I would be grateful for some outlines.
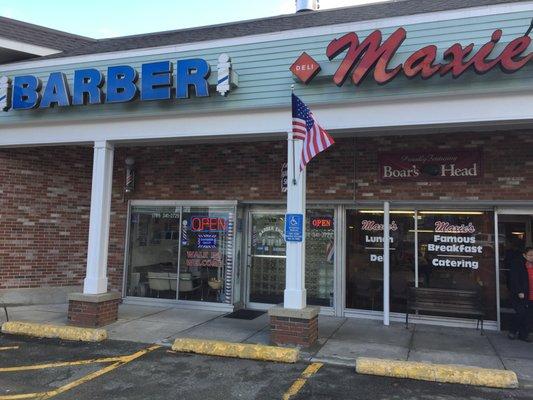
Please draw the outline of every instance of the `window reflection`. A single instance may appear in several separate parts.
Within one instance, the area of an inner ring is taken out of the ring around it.
[[[179,299],[216,302],[231,302],[231,293],[233,262],[233,251],[234,215],[229,209],[190,207],[184,207],[183,212],[179,282]]]
[[[495,252],[493,212],[461,211],[420,211],[418,220],[419,252],[419,284],[424,287],[455,290],[463,290],[480,292],[487,313],[486,318],[496,320]],[[457,313],[449,316],[458,317]]]
[[[127,293],[131,296],[161,298],[176,298],[177,269],[178,261],[179,243],[180,209],[175,207],[133,207],[131,214],[129,263],[128,268],[128,286]]]
[[[383,212],[368,210],[347,210],[347,250],[346,255],[347,261],[346,284],[346,307],[359,309],[379,311],[383,311]],[[407,287],[414,284],[414,212],[407,211],[390,212],[390,287],[391,311],[404,312],[407,298]]]
[[[403,211],[393,210],[390,215],[390,309],[394,312],[406,313],[407,292],[409,287],[415,286],[450,290],[452,296],[454,291],[475,291],[479,293],[485,306],[487,319],[496,319],[496,309],[493,213],[478,211],[417,211]],[[383,311],[383,210],[347,210],[346,253],[346,308]],[[459,317],[469,317],[456,314],[438,313],[442,316]],[[418,263],[418,277],[415,272]],[[416,237],[419,242],[416,249]]]
[[[188,300],[232,303],[234,238],[235,213],[233,208],[207,207],[158,207],[134,206],[131,210],[129,245],[127,291],[128,296],[174,299],[178,298]]]
[[[250,283],[250,301],[255,302],[273,304],[282,303],[285,286],[286,247],[284,237],[284,228],[285,218],[284,214],[266,213],[252,213]],[[305,283],[307,294],[307,301],[308,305],[333,306],[334,294],[334,259],[335,255],[334,226],[334,211],[330,209],[307,209],[306,214],[306,250]]]

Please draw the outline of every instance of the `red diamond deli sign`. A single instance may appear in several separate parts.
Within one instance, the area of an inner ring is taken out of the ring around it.
[[[305,84],[307,83],[317,75],[321,68],[317,62],[310,56],[307,53],[303,52],[293,64],[290,68],[291,72]]]

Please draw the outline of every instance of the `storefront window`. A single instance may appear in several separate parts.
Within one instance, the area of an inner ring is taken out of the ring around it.
[[[333,210],[327,209],[312,209],[307,211],[306,216],[306,229],[305,282],[307,293],[307,303],[311,305],[329,306],[333,307],[334,295],[334,252],[335,248],[334,231],[334,215]]]
[[[231,298],[233,278],[234,214],[231,210],[218,208],[184,207],[181,237],[181,250],[179,280],[179,299],[202,301],[231,303]]]
[[[176,299],[231,303],[232,299],[235,214],[233,208],[187,207],[164,207],[132,206],[131,213],[129,243],[127,291],[128,296]]]
[[[406,312],[408,288],[416,286],[431,288],[448,289],[453,297],[453,291],[479,291],[486,310],[486,319],[496,319],[496,310],[493,213],[473,211],[409,211],[391,210],[390,218],[390,311],[402,313]],[[346,286],[346,308],[383,311],[383,211],[375,210],[347,210]],[[440,316],[459,317],[469,317],[456,314],[439,313]],[[418,277],[415,271],[418,266]]]
[[[486,311],[486,319],[496,320],[496,295],[494,251],[495,247],[493,212],[459,211],[419,211],[418,224],[419,259],[419,285],[424,287],[457,290],[479,291]],[[461,315],[441,313],[445,316],[456,317]]]
[[[346,257],[347,261],[346,280],[346,307],[358,309],[379,311],[383,311],[383,212],[376,210],[347,210],[347,216]],[[414,284],[414,211],[392,211],[390,218],[390,289],[391,311],[401,312],[405,311],[408,287]]]
[[[132,296],[162,298],[176,298],[177,271],[179,246],[180,207],[132,207],[131,213],[129,261],[128,266],[127,295]]]

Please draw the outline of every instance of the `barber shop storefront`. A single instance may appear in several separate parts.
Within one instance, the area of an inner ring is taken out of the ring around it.
[[[146,35],[155,48],[143,48],[124,37],[104,46],[105,40],[79,50],[0,66],[1,88],[6,94],[0,119],[0,167],[3,221],[0,230],[0,291],[19,294],[46,288],[78,302],[106,303],[169,304],[184,308],[232,311],[242,308],[264,310],[283,302],[287,274],[285,228],[287,173],[287,132],[291,126],[291,85],[336,142],[306,167],[305,282],[307,305],[319,306],[323,315],[403,321],[445,325],[505,329],[511,314],[507,284],[508,256],[533,242],[533,110],[531,50],[528,28],[533,10],[528,4],[493,4],[486,0],[486,7],[471,8],[468,13],[447,8],[410,15],[399,2],[367,6],[378,14],[370,22],[351,12],[352,8],[269,18],[267,33],[249,21],[198,29],[198,40],[180,30]],[[412,295],[418,289],[433,296],[432,307],[414,307]],[[456,308],[439,309],[438,297],[456,300]],[[294,28],[280,31],[281,22],[294,23]],[[391,18],[381,18],[384,6]]]

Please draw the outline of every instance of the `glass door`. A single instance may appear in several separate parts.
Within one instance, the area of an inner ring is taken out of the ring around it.
[[[286,261],[286,249],[284,237],[284,228],[285,216],[282,212],[274,211],[272,212],[251,212],[250,217],[251,224],[249,244],[249,302],[253,303],[276,304],[283,302],[286,275],[285,271]],[[313,207],[306,210],[305,273],[305,285],[307,293],[307,304],[333,308],[334,298],[335,230],[334,208]]]
[[[281,213],[250,213],[251,227],[250,237],[249,286],[249,302],[275,304],[283,302],[283,295],[285,284],[286,248],[284,238],[284,215]]]

